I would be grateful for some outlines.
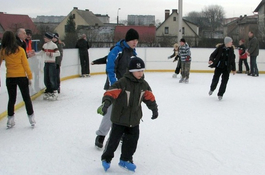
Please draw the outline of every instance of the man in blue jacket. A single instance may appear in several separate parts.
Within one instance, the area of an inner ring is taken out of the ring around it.
[[[138,43],[139,37],[139,35],[137,31],[133,29],[129,29],[126,34],[125,39],[120,41],[116,43],[115,47],[112,49],[108,55],[107,59],[106,70],[109,82],[108,81],[110,87],[112,85],[125,74],[132,56],[136,56],[136,49],[135,49]],[[100,125],[98,130],[96,132],[97,138],[96,136],[95,144],[97,147],[102,148],[105,137],[108,133],[111,127],[112,123],[110,120],[110,116],[112,111],[112,107],[111,105],[108,109],[107,113],[103,117]]]

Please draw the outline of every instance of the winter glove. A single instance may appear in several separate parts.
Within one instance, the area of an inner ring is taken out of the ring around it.
[[[107,112],[108,107],[110,106],[110,102],[108,100],[107,102],[103,102],[101,106],[99,108],[98,106],[97,113],[104,116]]]
[[[185,61],[190,61],[190,56],[187,56]]]
[[[60,65],[58,64],[56,64],[56,69],[60,69]]]
[[[150,119],[154,119],[153,120],[157,118],[158,116],[158,110],[156,109],[152,111],[153,115],[152,113],[152,118]]]
[[[28,85],[32,85],[32,80],[28,80]]]

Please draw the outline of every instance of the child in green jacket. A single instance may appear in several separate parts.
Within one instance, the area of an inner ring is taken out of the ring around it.
[[[97,112],[102,115],[106,114],[108,107],[113,103],[113,109],[111,115],[112,127],[108,142],[101,158],[103,167],[106,172],[109,169],[111,161],[122,137],[123,137],[122,147],[122,151],[119,164],[122,167],[127,169],[131,171],[135,171],[136,166],[133,162],[133,155],[136,150],[139,137],[139,126],[142,115],[141,102],[143,101],[147,106],[153,112],[152,119],[156,119],[158,116],[158,110],[155,98],[148,83],[144,79],[144,73],[145,65],[142,59],[135,57],[131,59],[129,66],[129,71],[127,71],[123,77],[112,85],[111,88],[104,93],[103,101],[102,105],[98,108]]]

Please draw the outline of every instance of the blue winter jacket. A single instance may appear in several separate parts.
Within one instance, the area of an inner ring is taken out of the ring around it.
[[[107,59],[106,70],[110,86],[114,84],[118,79],[115,72],[115,60],[118,58],[119,54],[122,54],[122,51],[126,48],[130,49],[130,47],[126,42],[125,40],[120,40],[122,41],[117,42],[115,46],[110,52],[108,55]],[[133,50],[133,53],[136,57],[136,51],[135,49],[131,49]]]

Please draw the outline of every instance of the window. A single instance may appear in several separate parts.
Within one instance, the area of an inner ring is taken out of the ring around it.
[[[182,32],[183,36],[185,33],[185,29],[186,28],[182,27]]]
[[[169,27],[165,27],[165,31],[164,32],[165,34],[169,34]]]
[[[176,17],[173,17],[173,21],[176,21]]]

